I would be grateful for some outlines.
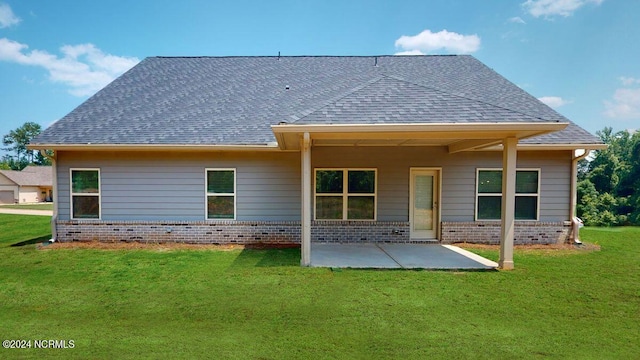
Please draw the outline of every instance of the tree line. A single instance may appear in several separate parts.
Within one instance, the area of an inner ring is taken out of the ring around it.
[[[12,130],[7,134],[2,137],[3,150],[10,152],[4,155],[0,161],[0,169],[5,170],[21,170],[30,165],[51,165],[51,160],[44,156],[39,151],[27,149],[27,146],[32,139],[41,133],[42,129],[40,125],[34,122],[27,122],[16,129]]]
[[[580,161],[578,175],[578,194],[577,215],[584,221],[585,225],[596,226],[640,225],[640,132],[631,133],[625,130],[614,133],[611,127],[607,127],[595,133],[608,145],[607,149],[594,151],[590,159]]]

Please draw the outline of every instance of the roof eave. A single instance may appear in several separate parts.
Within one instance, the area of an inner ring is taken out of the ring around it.
[[[190,152],[213,151],[280,151],[278,145],[274,143],[255,145],[249,144],[227,145],[203,144],[200,145],[196,144],[95,144],[91,143],[83,144],[38,143],[28,145],[28,149],[39,150],[78,151],[84,151],[88,150],[95,151],[186,151]]]
[[[419,139],[426,143],[431,139],[441,141],[445,138],[449,140],[449,152],[454,152],[474,150],[498,144],[505,138],[512,137],[522,139],[545,134],[561,130],[567,127],[569,123],[559,122],[484,122],[482,123],[428,123],[394,124],[290,124],[271,125],[271,127],[281,149],[286,150],[298,150],[300,144],[299,140],[304,133],[309,133],[312,140],[333,139],[348,139],[352,140],[375,139],[382,140]]]

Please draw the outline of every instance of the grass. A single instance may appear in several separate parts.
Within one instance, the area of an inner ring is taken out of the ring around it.
[[[78,249],[36,250],[37,245],[13,246],[9,245],[48,237],[48,218],[0,214],[0,339],[54,339],[75,341],[74,349],[0,349],[0,358],[137,358],[342,359],[450,359],[463,358],[486,359],[535,358],[625,359],[640,358],[640,228],[583,229],[583,241],[600,244],[601,251],[560,251],[553,257],[541,251],[516,251],[514,272],[482,272],[343,270],[300,268],[298,249],[213,251],[207,250],[112,250]],[[497,250],[473,250],[496,261]]]
[[[47,210],[52,211],[53,209],[53,203],[38,203],[36,204],[24,204],[4,205],[0,205],[0,208],[16,209],[29,210]]]

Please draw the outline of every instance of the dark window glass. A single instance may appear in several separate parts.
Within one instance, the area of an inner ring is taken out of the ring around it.
[[[376,175],[375,171],[371,170],[349,170],[349,194],[371,194],[375,193],[376,189]]]
[[[502,170],[481,170],[478,174],[478,193],[495,193],[499,194],[502,193]]]
[[[515,220],[536,220],[537,216],[537,196],[516,196],[515,203]]]
[[[207,196],[207,217],[210,219],[234,219],[234,196]]]
[[[534,194],[538,193],[538,171],[517,171],[516,176],[516,193],[523,194]]]
[[[478,214],[477,218],[480,220],[495,220],[501,218],[501,206],[502,196],[478,196]]]
[[[316,173],[316,193],[343,193],[343,170],[317,170]]]
[[[375,205],[375,200],[374,196],[349,196],[348,199],[348,219],[356,219],[361,220],[365,219],[372,220],[374,219]]]
[[[99,193],[99,172],[96,170],[72,170],[72,193]]]
[[[234,171],[230,170],[212,170],[207,172],[207,193],[223,193],[230,194],[235,192],[234,187]]]
[[[348,192],[353,194],[358,193],[364,193],[371,194],[375,192],[375,172],[370,170],[357,170],[353,171],[349,170],[348,173]]]
[[[73,218],[80,219],[98,219],[100,211],[99,206],[99,196],[72,196],[73,210]]]
[[[325,220],[334,219],[343,219],[343,196],[316,196],[316,218]]]

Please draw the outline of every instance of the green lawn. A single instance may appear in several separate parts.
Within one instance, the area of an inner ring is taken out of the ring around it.
[[[38,203],[36,204],[27,204],[21,205],[23,204],[5,205],[0,205],[0,208],[21,209],[26,210],[47,210],[52,211],[53,209],[53,203]]]
[[[558,251],[544,256],[541,251],[516,251],[514,272],[469,272],[378,270],[331,270],[299,267],[299,249],[238,251],[181,250],[177,251],[61,249],[49,251],[36,250],[36,245],[13,247],[9,245],[36,238],[46,239],[50,219],[0,214],[0,339],[45,339],[74,340],[74,349],[0,349],[0,358],[49,358],[136,359],[140,358],[307,359],[511,359],[515,358],[640,359],[640,228],[583,229],[583,241],[601,244],[601,251]],[[485,249],[477,252],[495,260],[498,252]]]

